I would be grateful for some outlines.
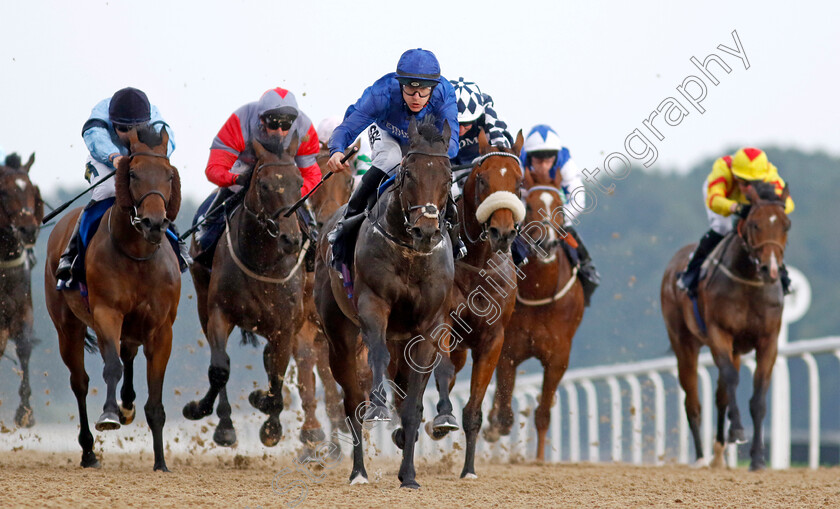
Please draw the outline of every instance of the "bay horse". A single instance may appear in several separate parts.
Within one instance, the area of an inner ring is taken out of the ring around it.
[[[550,423],[550,411],[558,385],[568,366],[573,336],[582,320],[584,309],[584,296],[582,286],[577,276],[577,267],[573,266],[564,250],[563,241],[574,241],[570,235],[563,236],[563,193],[555,185],[532,185],[524,193],[526,217],[522,235],[528,238],[533,250],[522,269],[526,277],[518,284],[515,311],[505,330],[505,341],[496,370],[496,389],[488,427],[484,431],[485,439],[494,443],[502,435],[509,435],[513,424],[511,402],[518,366],[527,359],[534,357],[540,360],[544,370],[542,392],[534,417],[537,430],[537,461],[544,461],[547,431]]]
[[[84,368],[84,351],[87,326],[94,330],[104,363],[103,376],[107,386],[106,400],[101,415],[94,425],[98,431],[111,430],[132,422],[134,417],[133,363],[139,347],[143,346],[147,362],[148,399],[144,409],[153,436],[154,470],[168,471],[164,457],[163,430],[165,415],[162,399],[163,381],[172,346],[172,325],[176,317],[181,287],[179,264],[173,249],[161,248],[168,225],[176,218],[181,202],[179,174],[167,157],[168,134],[165,128],[159,133],[149,127],[130,130],[128,134],[130,155],[121,160],[115,174],[116,199],[88,245],[85,263],[88,295],[86,299],[77,291],[57,290],[55,273],[61,253],[68,242],[81,208],[74,209],[60,220],[49,237],[45,273],[45,292],[48,311],[57,330],[61,357],[69,369],[71,386],[78,403],[80,422],[79,442],[82,448],[81,466],[98,468],[100,464],[93,451],[93,437],[89,428],[86,404],[89,378]],[[120,404],[116,398],[116,387],[124,373]]]
[[[781,284],[778,278],[783,259],[790,222],[785,213],[785,201],[790,194],[787,187],[778,196],[772,184],[753,182],[749,185],[739,183],[751,206],[747,217],[738,221],[737,228],[725,237],[708,259],[708,275],[698,286],[698,310],[706,329],[696,321],[692,303],[686,294],[676,287],[677,273],[684,269],[694,245],[683,246],[666,267],[661,286],[661,301],[663,315],[671,345],[677,358],[680,383],[686,395],[685,408],[693,438],[698,464],[704,463],[700,431],[700,407],[697,384],[697,364],[700,347],[709,346],[719,373],[716,398],[718,414],[714,465],[721,465],[725,441],[724,427],[727,410],[730,423],[728,442],[742,443],[746,441],[736,397],[741,355],[755,349],[756,363],[750,408],[754,429],[750,470],[760,470],[765,468],[762,422],[766,412],[766,395],[778,350],[777,339],[780,328],[784,301]]]
[[[5,158],[5,165],[0,166],[0,359],[3,355],[9,339],[14,342],[22,376],[19,389],[20,403],[16,411],[14,421],[18,427],[33,427],[35,421],[30,403],[31,390],[29,378],[29,363],[32,350],[36,341],[33,335],[33,312],[31,290],[31,272],[34,260],[29,253],[36,243],[44,213],[44,204],[38,187],[30,181],[29,172],[35,160],[33,152],[26,164],[22,165],[18,154],[11,154]]]
[[[303,457],[310,457],[315,451],[315,445],[324,440],[326,436],[316,415],[317,401],[314,371],[316,367],[323,385],[325,407],[333,430],[340,429],[345,432],[349,431],[343,418],[343,408],[338,388],[329,366],[329,348],[326,337],[323,333],[313,297],[314,273],[308,273],[304,290],[304,311],[306,319],[296,338],[293,354],[297,367],[298,385],[304,417],[304,421],[301,428],[300,439],[306,446],[302,453]],[[325,223],[344,204],[348,201],[354,185],[353,177],[348,171],[330,176],[308,200],[320,231]],[[327,174],[326,164],[330,155],[326,143],[322,141],[320,152],[316,159],[323,176]],[[362,359],[363,367],[366,370],[366,360]]]
[[[455,281],[449,305],[449,317],[453,322],[449,331],[449,346],[451,363],[445,359],[434,369],[439,394],[447,394],[454,384],[454,376],[466,363],[467,351],[471,349],[473,362],[470,387],[470,397],[463,409],[463,425],[466,436],[465,460],[461,478],[473,479],[477,477],[475,470],[475,450],[482,421],[481,405],[505,342],[505,328],[514,311],[517,282],[523,276],[511,260],[510,247],[519,232],[519,225],[525,217],[525,209],[520,200],[520,191],[523,181],[523,174],[518,155],[523,144],[522,131],[518,133],[512,149],[491,146],[482,130],[478,138],[480,155],[465,182],[462,196],[457,203],[462,224],[462,236],[467,247],[467,255],[455,263]],[[448,402],[442,399],[438,404],[438,415],[428,430],[435,439],[441,438],[454,427],[454,419],[447,420]]]
[[[429,335],[444,319],[454,275],[453,253],[449,237],[443,230],[443,214],[452,180],[448,151],[450,127],[445,121],[442,134],[429,116],[418,125],[413,117],[409,126],[410,145],[394,177],[394,183],[381,197],[361,226],[354,256],[352,300],[348,297],[339,274],[330,268],[330,245],[325,237],[343,213],[341,209],[322,229],[316,264],[315,301],[330,347],[330,364],[333,374],[344,391],[344,408],[353,436],[353,465],[350,477],[350,484],[367,483],[363,454],[362,422],[390,421],[390,414],[386,406],[385,378],[390,373],[395,381],[394,392],[404,397],[400,412],[405,444],[399,475],[401,487],[419,488],[414,467],[414,447],[422,412],[422,396],[431,371],[412,369],[412,362],[427,367],[437,354]],[[365,412],[366,391],[361,382],[357,364],[359,331],[368,352],[368,364],[373,377],[369,406]]]
[[[236,434],[231,417],[231,409],[226,388],[230,373],[230,360],[226,350],[228,338],[234,326],[260,335],[268,339],[262,355],[270,390],[253,390],[249,396],[250,404],[268,416],[259,431],[261,442],[268,447],[276,445],[282,436],[282,426],[278,417],[283,409],[282,387],[294,340],[303,323],[303,286],[305,277],[302,265],[305,250],[301,246],[301,233],[296,217],[287,218],[282,216],[299,198],[303,180],[294,160],[299,141],[296,133],[284,142],[288,145],[274,153],[255,140],[251,143],[256,161],[242,204],[235,209],[227,220],[226,229],[218,242],[211,268],[195,263],[190,267],[196,290],[199,319],[211,350],[210,363],[208,370],[209,388],[203,399],[186,403],[182,413],[188,419],[197,420],[210,415],[218,396],[217,415],[219,419],[213,437],[216,444],[229,447],[236,443]],[[191,252],[198,252],[198,246],[193,235]]]

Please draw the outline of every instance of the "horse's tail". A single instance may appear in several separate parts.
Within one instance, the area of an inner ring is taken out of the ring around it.
[[[94,353],[98,351],[98,344],[96,336],[89,330],[86,330],[85,335],[85,343],[84,347],[86,351],[90,353]]]
[[[250,331],[240,328],[242,338],[241,339],[241,345],[249,345],[255,348],[259,346],[259,341],[256,334],[254,332]]]

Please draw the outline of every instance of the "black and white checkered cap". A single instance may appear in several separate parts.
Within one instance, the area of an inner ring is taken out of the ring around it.
[[[458,123],[470,123],[475,121],[484,113],[484,109],[481,91],[475,83],[466,81],[461,76],[457,81],[453,80],[451,82],[455,90],[457,100],[458,112]]]

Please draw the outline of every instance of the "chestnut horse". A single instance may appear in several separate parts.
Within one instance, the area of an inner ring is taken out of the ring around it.
[[[282,215],[299,199],[303,180],[294,160],[298,145],[297,134],[292,134],[284,151],[271,152],[256,140],[252,141],[256,162],[242,203],[228,218],[224,235],[220,238],[211,269],[195,262],[191,268],[196,289],[199,318],[212,352],[208,372],[210,386],[205,396],[184,406],[183,414],[187,419],[198,420],[211,414],[218,395],[217,415],[219,420],[214,433],[214,441],[221,446],[232,446],[236,439],[226,387],[230,372],[230,359],[226,352],[227,340],[233,328],[237,326],[265,337],[268,341],[263,351],[264,365],[268,377],[269,391],[255,390],[248,396],[250,404],[269,416],[260,428],[260,440],[267,447],[275,446],[283,435],[279,415],[283,409],[282,387],[294,340],[303,322],[303,289],[305,274],[302,265],[305,250],[301,246],[301,233],[296,217],[287,218]],[[191,251],[196,252],[198,248],[194,236]]]
[[[350,301],[339,274],[330,268],[330,248],[326,236],[340,216],[340,211],[322,229],[316,264],[315,302],[330,345],[330,363],[333,374],[344,390],[345,411],[353,434],[353,465],[350,484],[367,483],[363,454],[362,421],[386,421],[391,419],[386,404],[385,382],[389,363],[393,363],[391,373],[396,381],[394,392],[405,398],[400,411],[405,443],[399,475],[402,487],[418,488],[414,464],[414,447],[422,412],[422,397],[430,373],[410,368],[412,360],[422,366],[430,365],[437,353],[429,335],[444,319],[454,275],[453,255],[449,236],[442,231],[442,212],[447,200],[452,176],[447,152],[450,138],[450,125],[445,121],[442,135],[435,125],[433,118],[426,117],[420,126],[413,117],[409,126],[410,146],[394,178],[394,185],[385,192],[361,227],[355,250],[353,273],[355,290]],[[373,377],[369,408],[363,412],[367,391],[361,386],[357,362],[358,348],[357,338],[360,331],[368,352],[368,363]],[[408,344],[412,347],[409,354],[404,353]]]
[[[474,462],[476,444],[482,421],[481,406],[505,340],[505,328],[514,310],[517,282],[523,275],[513,264],[509,249],[526,214],[519,195],[523,180],[523,174],[518,156],[524,139],[520,130],[512,150],[490,146],[483,131],[479,135],[479,158],[466,180],[462,197],[458,200],[459,214],[462,222],[461,235],[467,247],[467,255],[455,264],[455,282],[450,303],[450,319],[454,322],[449,332],[451,365],[444,359],[434,371],[439,393],[448,393],[454,384],[454,376],[466,363],[467,349],[471,350],[473,361],[469,399],[463,409],[463,425],[466,436],[465,460],[461,478],[476,479]],[[446,427],[447,400],[438,402],[438,415],[431,426],[433,438],[442,438],[454,423],[454,419]]]
[[[297,337],[293,353],[297,367],[298,385],[304,417],[304,421],[301,428],[300,440],[307,446],[302,455],[311,456],[316,444],[324,440],[326,436],[316,416],[317,401],[316,396],[316,383],[313,370],[316,366],[323,385],[325,407],[333,430],[340,429],[345,432],[349,431],[343,418],[343,409],[339,392],[329,366],[329,350],[326,338],[322,332],[313,297],[314,274],[307,274],[304,292],[304,311],[306,319]],[[325,223],[343,204],[348,202],[354,183],[353,176],[348,172],[342,172],[325,181],[317,191],[311,195],[308,201],[320,231]],[[322,142],[317,161],[323,176],[327,173],[326,164],[330,155],[326,143]]]
[[[33,334],[33,313],[31,291],[31,271],[34,260],[30,253],[36,242],[44,212],[44,203],[41,198],[39,189],[29,180],[29,172],[34,160],[34,152],[23,167],[18,155],[11,153],[5,160],[6,166],[0,166],[0,359],[10,338],[14,342],[22,376],[19,390],[20,404],[15,413],[15,424],[20,427],[32,427],[35,421],[30,403],[29,360],[35,341]]]
[[[741,355],[755,349],[756,361],[750,410],[754,428],[750,469],[759,470],[765,467],[762,422],[766,412],[766,397],[777,352],[777,339],[780,328],[784,301],[781,284],[778,277],[783,258],[790,222],[785,213],[785,201],[788,196],[787,186],[779,197],[770,183],[754,182],[750,185],[740,184],[751,205],[748,217],[739,221],[736,230],[727,235],[708,259],[708,276],[698,286],[697,304],[706,330],[697,323],[690,299],[676,287],[677,273],[684,269],[694,245],[685,246],[672,258],[665,271],[661,288],[662,311],[671,344],[678,361],[680,383],[686,395],[685,408],[693,438],[698,464],[704,463],[700,432],[700,407],[697,384],[697,362],[700,348],[705,345],[709,347],[719,372],[716,400],[718,410],[715,465],[722,463],[725,417],[728,409],[730,424],[728,442],[740,443],[746,441],[736,397]]]
[[[584,299],[582,286],[577,276],[577,268],[572,265],[564,250],[562,220],[563,193],[553,185],[535,185],[525,191],[526,225],[522,235],[529,239],[533,251],[527,264],[521,268],[526,277],[519,283],[515,311],[506,329],[505,341],[496,371],[496,390],[492,409],[489,415],[489,427],[483,432],[487,441],[496,441],[500,435],[509,435],[513,422],[511,403],[518,365],[532,357],[539,359],[544,369],[542,393],[535,414],[535,422],[538,437],[536,459],[544,461],[547,431],[550,423],[550,411],[558,385],[568,366],[572,339],[583,317]],[[572,237],[567,235],[564,239],[573,241]]]
[[[179,264],[175,254],[164,237],[168,226],[176,218],[180,205],[180,182],[178,173],[167,157],[168,134],[165,128],[158,134],[151,128],[129,131],[130,155],[121,160],[115,176],[116,199],[88,245],[85,264],[88,295],[86,300],[78,291],[57,291],[55,273],[61,253],[68,242],[81,208],[74,209],[60,220],[49,237],[45,273],[45,291],[48,311],[57,330],[61,355],[70,372],[71,386],[78,402],[80,421],[79,442],[83,450],[81,463],[82,467],[100,467],[93,450],[93,437],[89,429],[86,402],[89,379],[84,366],[86,327],[94,329],[104,364],[103,376],[108,388],[103,412],[95,424],[97,431],[116,429],[134,419],[133,362],[139,347],[143,346],[147,362],[148,399],[144,409],[153,436],[154,470],[168,471],[164,458],[163,430],[165,415],[162,399],[163,381],[172,346],[172,325],[176,317],[181,287]],[[125,376],[120,393],[122,402],[116,401],[116,387],[125,370]]]

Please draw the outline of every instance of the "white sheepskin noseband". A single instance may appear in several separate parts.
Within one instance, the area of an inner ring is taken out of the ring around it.
[[[517,223],[523,221],[525,216],[525,208],[517,195],[509,191],[496,191],[488,196],[479,206],[476,211],[476,217],[479,223],[485,223],[495,211],[501,209],[509,209],[513,213],[514,219]]]

